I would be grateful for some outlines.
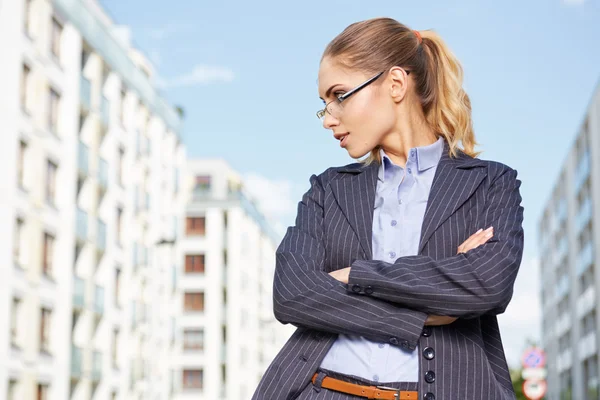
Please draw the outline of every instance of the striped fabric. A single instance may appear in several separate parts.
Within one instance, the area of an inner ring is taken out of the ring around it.
[[[277,262],[274,280],[274,314],[280,322],[293,324],[298,328],[266,371],[253,396],[256,400],[324,399],[323,395],[306,387],[338,334],[351,334],[409,349],[419,346],[419,395],[423,399],[500,400],[515,398],[503,349],[496,315],[504,311],[512,295],[513,284],[522,258],[524,235],[522,227],[523,210],[516,171],[500,163],[475,159],[461,152],[455,159],[448,155],[448,144],[444,141],[444,150],[433,181],[420,238],[418,255],[398,258],[394,264],[372,260],[372,221],[378,165],[353,164],[339,168],[331,168],[320,175],[311,177],[311,187],[299,204],[296,225],[289,228],[277,251]],[[494,237],[485,244],[465,254],[456,255],[458,246],[477,230],[494,226]],[[436,327],[423,327],[428,314],[446,315],[460,317],[454,324]],[[348,286],[329,276],[328,272],[352,265]]]

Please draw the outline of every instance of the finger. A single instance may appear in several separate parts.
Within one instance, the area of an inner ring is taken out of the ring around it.
[[[483,229],[481,229],[472,235],[466,240],[462,243],[460,247],[462,247],[463,251],[467,251],[475,242],[479,240],[483,231]]]

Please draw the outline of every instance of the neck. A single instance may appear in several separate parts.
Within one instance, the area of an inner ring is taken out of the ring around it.
[[[404,168],[411,148],[426,146],[434,143],[438,140],[438,136],[429,126],[421,110],[415,110],[408,113],[408,118],[402,118],[398,121],[394,130],[387,135],[381,145],[385,153],[395,164]]]

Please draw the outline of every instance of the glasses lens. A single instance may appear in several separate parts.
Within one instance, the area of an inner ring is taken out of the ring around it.
[[[340,101],[336,99],[336,100],[331,101],[327,106],[327,112],[335,118],[337,118],[340,116],[342,108]]]

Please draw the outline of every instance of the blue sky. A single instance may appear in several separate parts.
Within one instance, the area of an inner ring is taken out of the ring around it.
[[[155,63],[163,93],[171,103],[183,105],[187,113],[183,135],[190,157],[222,157],[259,187],[273,187],[277,195],[265,201],[278,205],[277,216],[283,225],[293,223],[296,202],[308,187],[308,178],[330,166],[347,164],[352,161],[329,132],[323,129],[313,113],[321,106],[316,81],[320,56],[327,43],[350,23],[378,16],[392,17],[415,29],[433,29],[440,33],[461,61],[465,71],[465,87],[472,100],[475,131],[483,158],[502,162],[519,171],[525,216],[526,246],[523,265],[512,306],[515,316],[509,315],[506,323],[523,333],[505,340],[510,361],[516,360],[518,347],[526,335],[535,337],[540,333],[535,322],[540,312],[528,299],[537,295],[537,222],[570,146],[583,120],[588,104],[600,78],[600,0],[468,1],[373,1],[345,0],[288,2],[276,1],[216,1],[100,0],[116,22],[131,26],[134,45],[144,51]],[[524,310],[517,311],[519,301],[523,302]]]

